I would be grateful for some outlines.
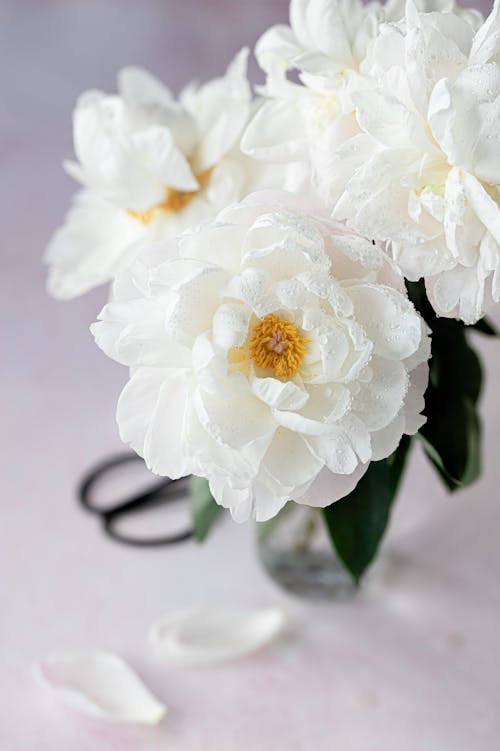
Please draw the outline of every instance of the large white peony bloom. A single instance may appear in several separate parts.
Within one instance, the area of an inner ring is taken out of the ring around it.
[[[364,3],[360,0],[290,0],[290,25],[277,25],[266,31],[257,44],[255,52],[258,61],[266,76],[266,83],[260,92],[268,99],[249,124],[242,139],[242,150],[258,160],[301,163],[302,169],[295,169],[296,180],[290,186],[303,190],[310,178],[320,195],[329,197],[331,161],[337,147],[360,132],[355,116],[354,93],[371,86],[370,71],[363,68],[365,57],[382,24],[387,21],[399,21],[404,14],[404,0],[391,0],[384,5],[377,2]],[[451,0],[419,0],[418,5],[423,10],[435,10],[462,15],[476,27],[482,18],[478,11],[464,11]],[[297,81],[289,78],[289,73],[295,74]]]
[[[273,516],[289,499],[322,507],[351,492],[370,462],[391,455],[404,433],[412,434],[421,427],[430,348],[426,327],[407,298],[401,277],[389,257],[377,246],[323,216],[304,214],[296,197],[286,193],[257,193],[220,213],[217,220],[168,243],[152,245],[115,281],[115,300],[106,305],[93,329],[98,344],[108,355],[130,367],[131,377],[119,400],[117,416],[122,439],[143,456],[152,471],[175,478],[191,473],[209,478],[212,495],[240,521],[252,515],[263,521]]]
[[[429,299],[439,315],[461,318],[468,325],[480,319],[491,300],[500,301],[500,25],[498,0],[488,20],[475,32],[470,20],[451,13],[419,13],[411,0],[407,2],[405,22],[386,25],[371,46],[361,69],[374,80],[373,86],[358,90],[352,97],[356,103],[358,124],[362,132],[337,149],[323,173],[323,183],[329,185],[328,199],[336,218],[350,221],[359,231],[381,240],[391,240],[396,260],[407,277],[414,280],[425,277]]]
[[[214,216],[223,208],[257,187],[271,187],[266,183],[267,175],[240,152],[239,141],[252,109],[251,92],[246,76],[247,50],[242,50],[232,62],[223,78],[213,80],[200,87],[189,85],[176,101],[165,87],[148,73],[136,68],[124,69],[119,76],[119,94],[111,97],[95,90],[81,95],[74,113],[74,142],[78,163],[66,163],[66,170],[85,187],[77,196],[63,226],[57,231],[48,248],[47,259],[50,266],[49,291],[55,297],[70,298],[112,278],[128,263],[143,240],[174,236],[187,227]]]

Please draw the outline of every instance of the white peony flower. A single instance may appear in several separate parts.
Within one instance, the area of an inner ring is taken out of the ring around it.
[[[240,152],[239,145],[241,134],[251,112],[251,92],[246,76],[247,50],[242,50],[232,62],[223,78],[213,80],[200,87],[189,85],[176,101],[165,87],[147,72],[134,68],[124,69],[119,76],[119,95],[109,96],[97,91],[87,92],[80,97],[74,115],[74,138],[77,163],[70,162],[65,165],[68,172],[85,187],[77,196],[62,228],[57,231],[48,248],[47,259],[50,266],[49,291],[55,297],[70,298],[110,279],[131,260],[143,240],[174,236],[188,227],[213,216],[223,208],[257,187],[268,187],[266,174]]]
[[[461,318],[467,324],[475,323],[484,313],[490,299],[500,301],[500,53],[499,0],[489,18],[476,32],[471,18],[449,13],[420,13],[409,0],[404,23],[386,25],[371,46],[361,69],[374,80],[374,86],[358,90],[353,96],[357,109],[357,120],[362,132],[338,148],[323,172],[323,184],[329,185],[329,194],[323,196],[334,208],[334,217],[351,222],[358,230],[382,241],[391,239],[394,256],[406,276],[414,281],[424,276],[430,300],[439,315]]]
[[[266,85],[261,89],[267,100],[249,124],[242,139],[242,151],[257,159],[278,162],[300,162],[303,169],[295,169],[295,182],[288,183],[292,188],[303,190],[310,178],[320,195],[330,195],[330,163],[337,147],[360,132],[355,116],[354,93],[372,85],[370,78],[363,69],[363,63],[372,40],[376,39],[382,22],[399,20],[404,14],[404,1],[392,0],[385,5],[376,2],[364,3],[360,0],[290,0],[290,25],[277,25],[268,30],[257,43],[255,54],[260,65],[266,74]],[[472,25],[483,19],[478,12],[461,10],[452,0],[419,0],[421,10],[438,10],[466,15]],[[297,81],[289,80],[289,72],[296,73]]]
[[[117,416],[122,439],[136,450],[154,472],[176,478],[191,473],[209,478],[212,495],[240,521],[254,515],[259,521],[272,517],[289,499],[323,507],[352,491],[370,461],[390,456],[404,433],[412,434],[421,427],[430,348],[426,327],[407,298],[401,278],[388,256],[377,246],[317,213],[307,214],[291,193],[256,193],[219,214],[217,220],[167,243],[151,245],[115,282],[115,300],[106,305],[93,329],[97,343],[108,355],[130,367],[131,377],[119,400]]]

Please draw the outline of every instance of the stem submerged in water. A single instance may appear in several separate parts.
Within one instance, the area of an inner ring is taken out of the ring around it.
[[[297,555],[303,555],[309,551],[313,540],[313,538],[318,526],[319,516],[317,509],[311,508],[307,508],[307,516],[303,524],[299,530],[299,533],[293,547],[293,552]]]

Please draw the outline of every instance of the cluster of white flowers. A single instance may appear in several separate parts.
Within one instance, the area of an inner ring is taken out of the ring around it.
[[[419,9],[413,0],[408,0],[403,14],[398,3],[362,5],[358,0],[291,0],[290,27],[278,26],[266,32],[255,50],[268,79],[263,92],[268,100],[247,128],[242,144],[244,150],[256,159],[305,163],[305,169],[296,175],[308,175],[332,216],[353,226],[358,231],[386,244],[407,279],[425,278],[429,298],[438,315],[461,318],[467,324],[475,323],[492,303],[500,300],[500,22],[498,1],[486,23],[477,11],[464,11],[446,0]],[[287,79],[290,70],[298,74],[299,84]]]
[[[256,57],[267,78],[254,99],[246,75],[247,50],[240,51],[223,78],[183,90],[177,102],[164,86],[143,70],[127,69],[119,76],[119,96],[88,92],[79,99],[74,117],[75,162],[66,168],[83,186],[64,224],[48,246],[49,288],[54,297],[69,298],[112,279],[112,296],[93,328],[98,345],[111,357],[130,367],[130,380],[119,400],[118,421],[122,438],[142,456],[153,471],[175,478],[191,473],[208,478],[214,498],[239,520],[271,518],[288,500],[323,506],[351,492],[371,461],[388,457],[397,447],[403,434],[413,434],[422,426],[430,344],[427,328],[407,296],[404,281],[423,279],[436,314],[474,323],[500,298],[500,38],[499,0],[486,22],[477,11],[459,9],[451,0],[391,0],[385,5],[349,0],[291,0],[290,23],[268,29],[256,46]]]

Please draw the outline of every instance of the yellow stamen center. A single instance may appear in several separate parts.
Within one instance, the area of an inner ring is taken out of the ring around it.
[[[165,197],[162,201],[147,209],[143,210],[139,210],[127,209],[127,214],[133,218],[139,220],[142,224],[146,225],[153,219],[157,212],[163,211],[167,213],[176,213],[185,207],[200,191],[209,181],[213,168],[210,168],[197,175],[196,178],[200,186],[197,190],[191,191],[183,191],[172,188],[166,188]]]
[[[299,369],[305,352],[308,339],[302,336],[293,323],[274,314],[269,314],[255,325],[251,331],[248,343],[249,356],[256,366],[260,368],[273,370],[276,377],[281,378],[291,378]]]

